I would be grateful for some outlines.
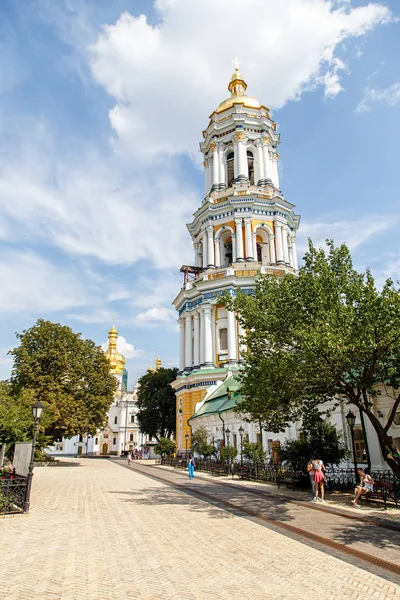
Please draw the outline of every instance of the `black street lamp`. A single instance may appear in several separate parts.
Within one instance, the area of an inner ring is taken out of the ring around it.
[[[241,461],[241,465],[243,465],[243,437],[244,429],[241,425],[239,429],[240,439],[240,449]]]
[[[354,437],[354,428],[356,420],[356,417],[354,413],[350,410],[346,416],[346,420],[348,425],[350,429],[351,434],[352,446],[353,458],[355,474],[355,481],[357,485],[358,476],[357,469],[357,462],[355,446]]]
[[[185,435],[186,451],[186,460],[187,462],[188,452],[188,446],[189,434],[187,434]]]
[[[229,428],[226,428],[225,431],[226,436],[227,440],[228,456],[228,476],[230,472],[230,434],[231,432]]]
[[[38,400],[33,404],[32,409],[32,414],[34,422],[33,433],[33,439],[32,444],[31,457],[28,469],[27,482],[24,504],[24,512],[27,513],[29,512],[30,504],[30,497],[33,474],[34,460],[34,456],[36,444],[36,440],[39,422],[41,418],[44,409],[44,405]]]

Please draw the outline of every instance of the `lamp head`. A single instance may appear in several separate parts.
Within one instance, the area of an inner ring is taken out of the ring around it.
[[[38,421],[41,419],[42,413],[45,407],[39,400],[33,404],[32,409],[32,414],[34,421]]]
[[[241,426],[240,425],[239,431],[240,435],[242,435],[244,431],[244,428]]]
[[[356,417],[354,413],[350,410],[346,416],[346,420],[348,424],[348,426],[352,429],[354,428],[356,420]]]

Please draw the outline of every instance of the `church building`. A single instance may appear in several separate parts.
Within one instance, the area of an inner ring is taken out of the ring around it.
[[[188,228],[194,247],[194,266],[182,266],[184,277],[183,286],[173,303],[179,314],[180,338],[180,355],[179,376],[173,384],[177,399],[177,451],[185,450],[185,436],[200,424],[207,424],[212,429],[215,440],[222,439],[223,413],[230,410],[237,400],[232,397],[238,388],[235,376],[242,360],[243,348],[243,332],[233,312],[228,311],[220,301],[219,295],[224,291],[234,296],[239,288],[245,293],[252,293],[259,273],[280,275],[285,272],[297,272],[296,233],[301,219],[294,211],[294,205],[285,199],[280,189],[278,168],[280,135],[267,107],[246,93],[247,85],[237,67],[228,86],[230,94],[211,114],[200,145],[204,160],[204,199]],[[251,441],[256,433],[246,431]]]

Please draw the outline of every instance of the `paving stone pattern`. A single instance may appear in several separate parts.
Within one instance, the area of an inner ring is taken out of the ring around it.
[[[400,589],[393,583],[258,524],[189,495],[183,491],[150,479],[136,471],[107,460],[68,460],[74,465],[35,469],[30,516],[0,519],[0,600],[119,600],[132,599],[151,600],[244,599],[309,600],[312,594],[323,594],[324,600],[373,598],[382,599],[400,599]]]

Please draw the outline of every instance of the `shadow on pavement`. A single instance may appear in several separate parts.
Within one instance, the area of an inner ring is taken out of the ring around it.
[[[346,524],[346,527],[335,533],[334,532],[333,539],[338,542],[350,546],[357,543],[364,543],[369,544],[378,548],[390,550],[400,550],[400,537],[399,533],[395,531],[391,532],[377,526],[362,524],[364,523],[355,523],[353,524]]]

